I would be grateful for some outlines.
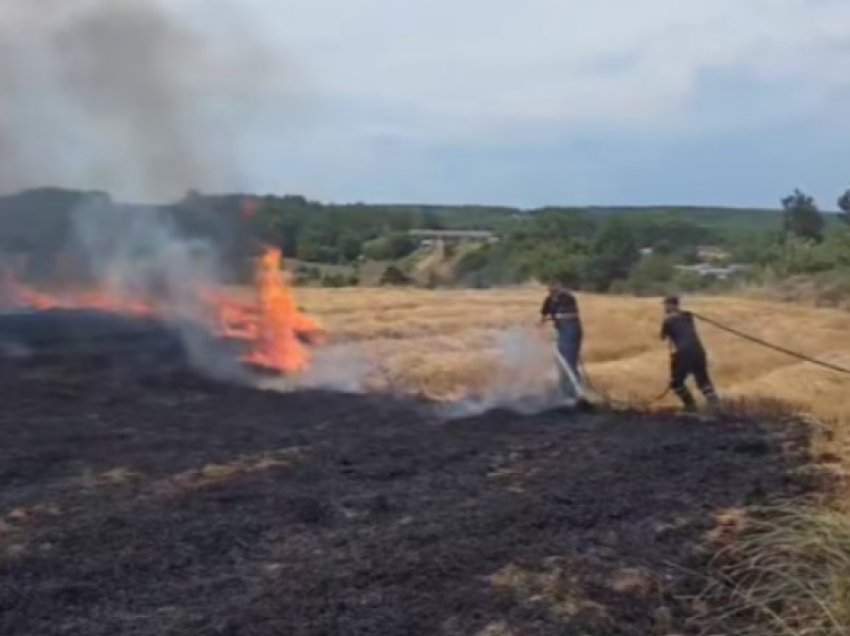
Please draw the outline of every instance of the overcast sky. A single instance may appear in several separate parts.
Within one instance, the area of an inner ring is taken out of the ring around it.
[[[262,192],[297,192],[321,200],[502,203],[529,207],[547,204],[713,204],[775,206],[782,195],[796,186],[811,192],[829,209],[842,189],[850,187],[850,0],[180,0],[174,4],[188,25],[200,25],[221,42],[247,37],[265,41],[272,63],[244,69],[245,74],[264,78],[266,89],[220,105],[218,116],[239,164],[238,186]]]

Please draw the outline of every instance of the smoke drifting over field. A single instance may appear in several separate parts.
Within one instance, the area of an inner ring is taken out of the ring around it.
[[[220,37],[203,14],[186,21],[159,0],[12,0],[0,6],[0,191],[41,185],[92,186],[141,199],[164,198],[182,194],[188,188],[221,189],[240,185],[232,144],[240,126],[233,113],[240,112],[244,118],[267,83],[283,76],[276,60],[257,44],[258,34],[237,31]]]
[[[567,404],[558,389],[552,351],[547,342],[526,328],[515,326],[502,330],[494,339],[494,370],[488,383],[482,390],[442,409],[443,414],[450,417],[463,417],[479,414],[495,408],[509,409],[526,414],[532,414]]]

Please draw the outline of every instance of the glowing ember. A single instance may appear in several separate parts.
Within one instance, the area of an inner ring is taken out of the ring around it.
[[[309,366],[309,351],[305,345],[318,343],[325,334],[317,322],[299,311],[291,288],[285,279],[281,268],[282,256],[280,250],[268,248],[258,261],[255,276],[254,300],[243,300],[223,289],[210,289],[199,291],[197,300],[218,334],[225,338],[244,342],[247,350],[242,360],[249,364],[282,373],[295,373]],[[8,276],[3,280],[2,290],[8,304],[43,310],[57,308],[86,308],[140,315],[162,315],[167,319],[173,315],[160,299],[128,298],[103,290],[77,290],[51,294],[36,290]]]

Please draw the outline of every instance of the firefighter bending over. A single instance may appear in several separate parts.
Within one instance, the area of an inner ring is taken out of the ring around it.
[[[696,410],[696,403],[685,383],[689,375],[693,375],[698,387],[711,407],[716,407],[719,401],[709,375],[707,355],[697,332],[693,316],[690,312],[681,310],[678,297],[670,296],[664,300],[665,317],[661,331],[661,339],[669,341],[671,348],[671,388],[681,400],[688,411]]]
[[[579,369],[579,364],[583,333],[576,297],[562,283],[552,283],[549,287],[549,293],[541,308],[541,325],[548,319],[552,319],[557,335],[557,344],[558,350],[564,360],[568,364],[576,379],[580,378]]]

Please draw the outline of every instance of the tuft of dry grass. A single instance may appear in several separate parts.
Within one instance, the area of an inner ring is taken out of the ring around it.
[[[837,510],[799,509],[773,510],[766,519],[748,522],[751,529],[718,554],[715,560],[721,576],[709,586],[706,596],[721,600],[725,610],[711,617],[718,628],[746,636],[842,636],[850,633],[850,514]]]

